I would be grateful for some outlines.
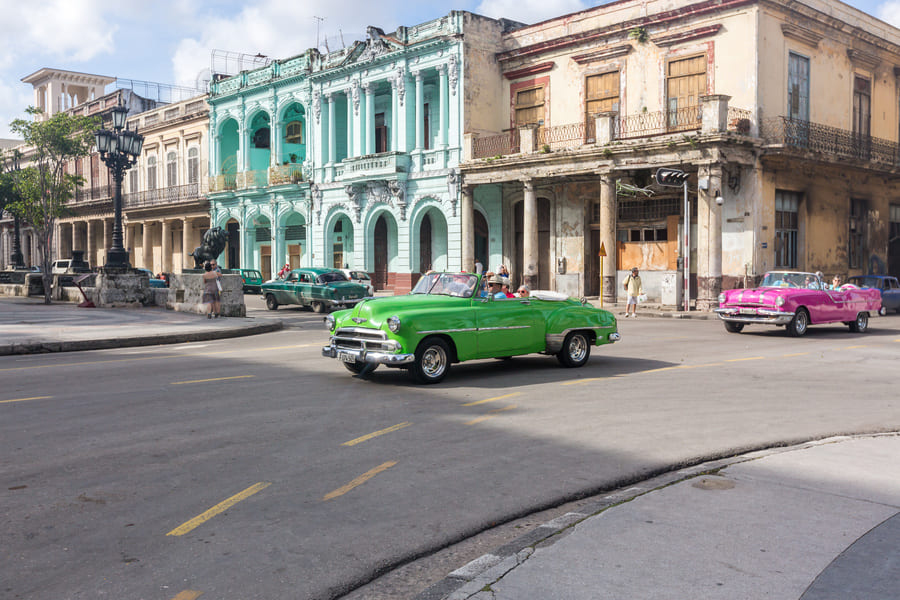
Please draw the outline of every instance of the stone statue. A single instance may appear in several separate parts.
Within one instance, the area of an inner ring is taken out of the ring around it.
[[[217,258],[222,252],[226,246],[228,238],[228,233],[220,227],[217,226],[204,233],[201,246],[196,248],[191,254],[194,258],[195,264],[195,268],[200,269],[205,262]]]

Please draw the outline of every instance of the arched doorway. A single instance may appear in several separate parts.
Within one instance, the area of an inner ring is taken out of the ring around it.
[[[220,129],[219,140],[217,173],[220,177],[218,190],[230,189],[234,189],[236,173],[237,173],[237,160],[239,148],[238,129],[238,123],[233,119],[227,119],[222,125]]]
[[[353,257],[353,239],[354,235],[352,221],[345,215],[340,215],[334,223],[331,230],[330,240],[331,244],[331,268],[345,268],[345,265],[356,266],[351,264]]]
[[[303,216],[297,213],[292,213],[285,219],[285,242],[287,254],[287,259],[291,269],[296,269],[302,267],[302,260],[306,242],[306,229],[305,220]]]
[[[432,229],[430,216],[426,213],[420,226],[420,261],[419,272],[424,273],[432,269]]]
[[[270,120],[268,114],[261,112],[255,115],[251,121],[249,147],[249,160],[250,164],[245,167],[246,170],[255,172],[262,171],[267,171],[270,163],[271,141]],[[264,184],[263,180],[255,183]]]
[[[438,207],[430,206],[424,212],[419,214],[414,221],[413,235],[417,235],[415,239],[414,250],[411,262],[411,268],[425,274],[428,270],[443,271],[448,269],[448,231],[446,219]]]
[[[475,258],[481,262],[485,271],[491,270],[489,266],[490,257],[489,248],[489,227],[485,217],[479,210],[474,210],[474,252]]]
[[[373,253],[374,262],[373,285],[378,290],[386,288],[388,283],[388,225],[385,217],[382,213],[378,218],[375,224],[374,233],[374,255]]]
[[[240,246],[240,230],[239,223],[233,218],[228,220],[225,227],[228,237],[225,253],[226,257],[226,267],[229,269],[236,269],[241,267],[240,260],[241,251]]]
[[[545,198],[537,198],[538,254],[538,289],[550,289],[550,236],[551,220],[550,201]],[[515,218],[515,248],[516,272],[514,276],[516,285],[520,285],[524,280],[524,201],[520,201],[514,206]]]

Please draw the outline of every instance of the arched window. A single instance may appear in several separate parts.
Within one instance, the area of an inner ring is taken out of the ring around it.
[[[166,158],[166,187],[174,187],[178,185],[177,178],[177,153],[173,151],[167,153]]]
[[[199,182],[199,154],[200,154],[199,150],[196,146],[190,148],[188,151],[188,184],[194,184]]]
[[[155,190],[157,187],[157,160],[155,156],[149,156],[147,159],[147,191]]]
[[[303,144],[303,123],[300,121],[293,121],[288,123],[286,129],[286,135],[285,139],[287,143],[296,144]]]

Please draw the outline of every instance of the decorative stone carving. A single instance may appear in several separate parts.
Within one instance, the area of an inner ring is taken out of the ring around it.
[[[386,181],[382,180],[375,180],[366,183],[366,196],[370,204],[379,203],[383,203],[392,205],[389,188]]]
[[[451,213],[453,217],[457,217],[457,208],[458,196],[460,185],[460,175],[455,171],[450,171],[447,177],[448,192],[449,196],[448,196],[451,209]]]
[[[406,218],[407,201],[406,200],[406,192],[407,182],[399,180],[392,180],[388,182],[388,188],[393,199],[392,204],[400,210],[400,217],[403,222]]]
[[[401,107],[404,105],[405,89],[405,70],[401,67],[397,67],[396,74],[395,83],[398,96],[399,104]]]
[[[353,210],[356,223],[361,223],[361,199],[359,191],[351,184],[347,184],[344,188],[348,198],[348,203]]]
[[[450,55],[448,59],[448,72],[451,95],[455,95],[459,76],[459,67],[456,55]]]
[[[316,216],[316,224],[321,226],[321,216],[323,192],[315,182],[310,185],[310,194],[312,202],[313,211]]]
[[[313,110],[317,124],[320,123],[321,115],[321,95],[318,90],[314,92],[312,102],[313,106]]]
[[[383,38],[384,32],[380,29],[370,25],[367,29],[367,34],[368,38],[366,42],[366,47],[356,62],[370,62],[374,60],[378,57],[386,54],[392,51],[390,44]]]
[[[360,97],[360,82],[355,80],[351,82],[350,94],[354,109],[354,114],[359,115]]]

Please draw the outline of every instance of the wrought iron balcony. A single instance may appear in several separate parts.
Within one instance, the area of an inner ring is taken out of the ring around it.
[[[289,164],[270,167],[268,175],[269,185],[297,184],[303,181],[303,168],[301,164],[291,163]]]
[[[128,209],[185,204],[198,202],[200,198],[200,183],[194,183],[185,185],[168,187],[134,193],[123,194],[123,206]]]
[[[779,147],[822,154],[827,158],[845,160],[857,160],[891,167],[900,165],[900,146],[895,142],[821,124],[785,117],[777,117],[763,120],[761,132],[761,136],[767,146]]]

